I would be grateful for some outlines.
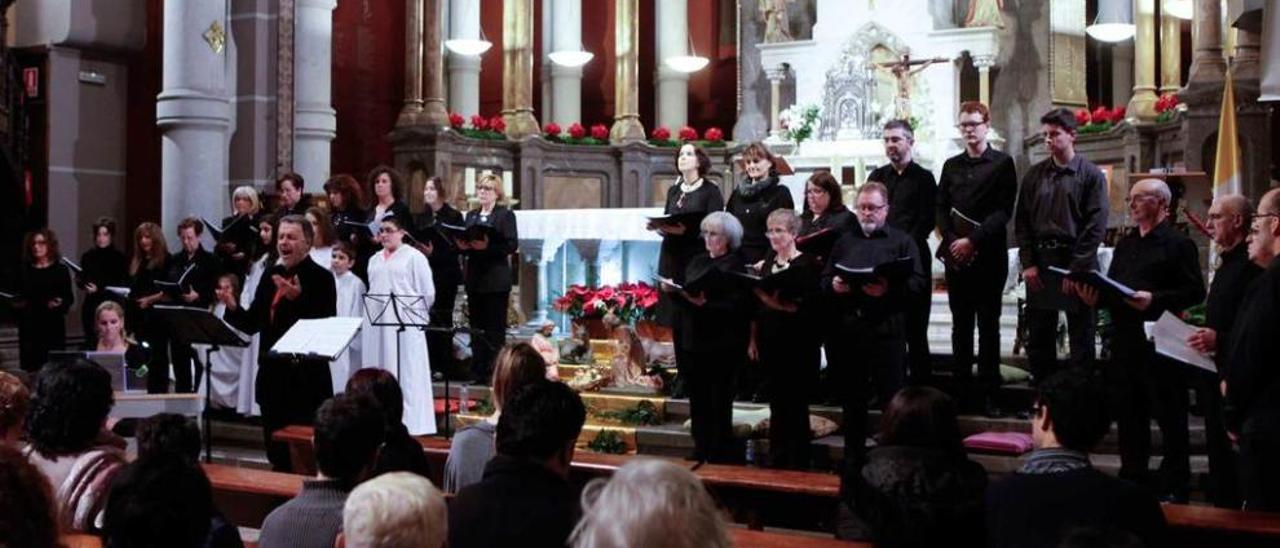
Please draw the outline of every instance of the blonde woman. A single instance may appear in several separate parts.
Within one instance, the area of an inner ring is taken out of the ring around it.
[[[570,538],[573,547],[614,548],[728,548],[730,544],[725,521],[700,481],[691,471],[665,460],[636,457],[622,467],[608,480],[597,478],[588,484],[582,494],[583,516]]]
[[[465,283],[470,314],[470,327],[481,332],[471,337],[473,381],[480,384],[488,381],[495,352],[505,341],[507,310],[513,279],[510,257],[517,249],[518,235],[516,216],[511,210],[501,205],[505,198],[502,179],[495,174],[486,174],[475,184],[479,206],[466,214],[464,223],[468,228],[478,225],[491,227],[497,236],[492,241],[488,238],[458,242],[459,248],[466,258]]]
[[[260,198],[253,186],[239,186],[233,191],[232,198],[233,214],[222,219],[220,228],[223,232],[222,236],[216,239],[214,250],[222,265],[224,271],[236,274],[241,280],[245,277],[252,261],[252,256],[258,241],[258,222],[262,215]]]

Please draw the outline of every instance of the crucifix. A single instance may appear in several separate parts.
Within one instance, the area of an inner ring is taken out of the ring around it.
[[[909,53],[903,53],[897,62],[889,62],[875,63],[877,68],[889,71],[897,81],[897,91],[895,99],[895,117],[904,120],[910,118],[910,85],[912,77],[932,64],[950,62],[951,58],[939,57],[928,59],[911,59]]]

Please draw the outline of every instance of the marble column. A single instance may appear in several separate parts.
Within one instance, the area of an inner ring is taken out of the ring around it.
[[[614,16],[616,49],[615,56],[616,71],[615,82],[615,107],[614,122],[610,131],[610,142],[616,144],[645,140],[645,130],[639,119],[638,108],[638,63],[639,45],[638,27],[639,21],[638,0],[615,0],[615,12]]]
[[[1260,62],[1261,58],[1261,34],[1244,29],[1237,29],[1237,37],[1231,66],[1233,76],[1238,80],[1258,80],[1261,76]],[[1280,62],[1280,60],[1274,60],[1271,62]]]
[[[1160,31],[1160,79],[1159,94],[1176,93],[1182,87],[1181,54],[1181,19],[1168,15],[1162,15]]]
[[[1142,121],[1153,121],[1157,114],[1154,107],[1156,101],[1155,62],[1155,0],[1133,0],[1133,18],[1136,29],[1134,40],[1134,63],[1135,75],[1133,93],[1127,108],[1128,115]]]
[[[1108,46],[1111,51],[1112,69],[1111,73],[1113,105],[1127,105],[1132,95],[1132,90],[1134,83],[1134,49],[1132,40],[1118,43],[1113,43]]]
[[[506,132],[509,138],[518,139],[540,133],[538,123],[533,114],[532,104],[533,32],[534,17],[533,0],[505,0],[503,16],[504,21],[503,50],[504,57],[503,80],[503,105],[502,114],[506,123]]]
[[[551,100],[550,114],[543,117],[565,128],[575,122],[581,122],[581,84],[583,72],[582,66],[570,67],[549,63]],[[552,37],[550,51],[580,51],[582,47],[582,0],[551,0]]]
[[[771,96],[770,103],[770,137],[774,139],[782,139],[782,130],[780,122],[782,82],[786,77],[787,73],[787,69],[785,65],[781,65],[776,67],[766,69],[765,74],[770,83]]]
[[[688,55],[688,45],[687,0],[655,0],[656,36],[656,124],[668,128],[674,133],[687,124],[688,104],[688,88],[689,74],[677,71],[667,66],[664,60],[671,57]]]
[[[1193,55],[1187,83],[1213,83],[1220,82],[1225,78],[1226,64],[1223,56],[1221,23],[1222,15],[1222,8],[1220,0],[1194,0],[1192,31]]]
[[[228,167],[228,129],[231,122],[230,93],[227,80],[227,0],[192,2],[184,0],[166,0],[163,10],[162,90],[157,97],[156,122],[162,133],[161,155],[161,226],[171,231],[183,218],[193,215],[219,219],[229,208]]]
[[[448,110],[467,116],[479,113],[479,78],[481,63],[480,56],[465,56],[449,51],[448,58],[449,86],[449,101]],[[450,39],[480,39],[480,0],[450,0]]]
[[[995,62],[995,55],[978,55],[973,57],[972,61],[978,72],[979,94],[979,101],[991,107],[991,82],[990,71]]]
[[[411,0],[421,2],[425,15],[425,25],[422,30],[423,35],[422,46],[423,50],[422,65],[424,80],[422,85],[423,91],[423,107],[422,122],[432,126],[441,127],[448,125],[448,114],[445,107],[443,73],[443,35],[441,25],[441,17],[443,13],[443,0]]]
[[[333,11],[338,0],[297,0],[294,51],[294,78],[295,122],[293,168],[316,188],[329,177],[331,166],[331,144],[336,135],[336,113],[331,104]]]
[[[416,125],[423,113],[423,80],[422,76],[423,44],[423,0],[405,0],[405,84],[403,105],[395,126]]]

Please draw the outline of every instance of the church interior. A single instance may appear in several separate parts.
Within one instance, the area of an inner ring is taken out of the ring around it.
[[[647,456],[691,469],[711,494],[736,546],[908,545],[846,535],[849,404],[839,385],[853,382],[837,366],[851,351],[813,344],[816,369],[797,395],[757,358],[756,323],[740,367],[727,377],[733,458],[704,458],[696,399],[709,397],[685,364],[706,365],[720,350],[684,349],[692,337],[712,339],[672,294],[694,302],[693,275],[667,273],[670,234],[658,228],[704,180],[730,205],[755,191],[749,165],[763,153],[787,209],[808,224],[816,179],[835,181],[833,199],[855,210],[878,179],[893,225],[895,184],[877,178],[900,165],[888,149],[895,121],[907,124],[908,159],[942,182],[951,161],[968,151],[966,123],[983,124],[985,143],[1008,156],[1018,177],[1058,161],[1045,114],[1066,108],[1075,154],[1103,174],[1098,273],[1124,260],[1124,237],[1142,224],[1132,197],[1141,180],[1165,187],[1168,225],[1194,243],[1205,288],[1225,255],[1210,226],[1221,194],[1241,194],[1257,206],[1280,182],[1280,3],[1264,0],[0,0],[0,351],[0,369],[33,382],[40,368],[24,362],[30,310],[19,307],[34,236],[44,235],[73,271],[75,300],[54,319],[63,335],[45,354],[97,355],[103,297],[88,295],[81,265],[109,217],[114,243],[136,277],[157,242],[179,257],[195,222],[193,246],[224,251],[249,190],[255,212],[280,212],[259,243],[258,216],[245,236],[255,247],[284,240],[288,214],[304,212],[310,258],[330,269],[316,254],[323,234],[363,280],[351,332],[311,337],[363,343],[364,368],[376,353],[404,387],[405,420],[443,489],[453,437],[501,418],[497,373],[478,365],[524,340],[547,358],[547,374],[574,389],[587,410],[567,478],[578,488]],[[196,418],[214,503],[250,546],[267,517],[319,470],[312,423],[260,416],[264,374],[256,335],[251,350],[207,342],[172,351],[175,390],[158,393],[125,356],[108,423],[137,451],[131,424],[162,411]],[[993,481],[1025,470],[1042,401],[1025,279],[1012,215],[996,224],[1008,237],[998,271],[998,382],[973,403],[970,366],[954,360],[956,311],[945,235],[932,201],[923,208],[921,320],[898,372],[902,386],[929,386],[957,400],[956,423],[968,457]],[[1220,504],[1210,400],[1183,384],[1187,484],[1157,493],[1169,532],[1161,546],[1273,546],[1280,541],[1280,514]],[[376,269],[390,269],[398,243],[374,250],[390,230],[421,251],[461,242],[462,268],[413,302],[395,283],[380,302]],[[265,290],[284,244],[265,250],[267,277],[247,286],[248,256],[228,303],[212,292],[186,300],[183,271],[174,302],[201,305],[212,320],[247,338],[238,311],[272,323],[289,283]],[[519,236],[505,243],[500,225],[479,237],[510,245],[504,286],[487,294],[474,279],[486,250],[460,235],[505,207]],[[798,399],[808,411],[803,466],[775,468],[777,401]],[[1086,459],[1105,475],[1126,477],[1128,444],[1112,426]],[[889,398],[870,388],[860,395],[868,448],[875,448]],[[1088,347],[1104,365],[1117,356],[1108,328],[1121,314],[1099,313]],[[1145,429],[1153,478],[1169,443],[1149,412]],[[1075,354],[1075,334],[1055,323],[1052,353]],[[691,228],[697,252],[713,246],[705,211]],[[354,357],[324,390],[335,396],[359,366]],[[129,344],[161,352],[124,317]],[[699,182],[690,186],[685,150],[696,149]],[[425,402],[429,430],[419,430],[408,417]],[[367,253],[331,243],[336,235],[372,246]],[[63,537],[100,547],[96,537],[63,530]],[[440,206],[454,209],[461,228],[445,225]],[[477,319],[492,308],[498,294],[495,329]],[[287,449],[288,470],[271,454],[271,444]],[[973,318],[966,318],[969,355],[976,349]],[[981,121],[965,121],[974,101],[983,104]],[[248,306],[266,294],[271,315]],[[360,199],[337,191],[349,179]],[[436,317],[442,294],[454,305]]]

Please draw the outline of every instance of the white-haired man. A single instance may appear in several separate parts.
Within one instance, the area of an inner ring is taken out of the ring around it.
[[[336,548],[439,548],[444,545],[448,531],[447,511],[444,496],[431,482],[415,474],[407,472],[391,472],[362,483],[348,495],[343,510],[343,531],[337,537]]]

